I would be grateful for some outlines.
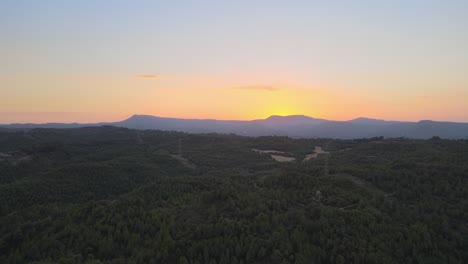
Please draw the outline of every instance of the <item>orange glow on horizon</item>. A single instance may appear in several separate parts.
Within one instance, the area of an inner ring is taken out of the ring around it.
[[[316,118],[342,121],[360,117],[376,118],[388,120],[415,121],[423,119],[458,121],[467,121],[468,106],[465,102],[468,92],[453,94],[433,94],[427,93],[423,96],[402,91],[398,96],[402,99],[396,100],[395,94],[380,94],[365,89],[349,87],[345,88],[334,87],[310,88],[289,85],[284,81],[278,81],[277,85],[260,85],[267,78],[196,78],[192,77],[168,78],[151,75],[139,78],[130,78],[126,76],[60,76],[31,75],[27,76],[0,76],[0,86],[9,88],[2,91],[0,107],[0,123],[80,122],[84,123],[101,122],[112,122],[125,119],[135,114],[145,114],[163,117],[230,120],[248,120],[261,119],[274,115],[304,115]]]

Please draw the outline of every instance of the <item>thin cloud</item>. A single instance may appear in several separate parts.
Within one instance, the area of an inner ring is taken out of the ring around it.
[[[214,83],[212,82],[220,81],[220,79],[216,79],[207,77],[199,76],[177,76],[157,75],[135,75],[132,77],[136,78],[149,80],[168,81],[176,82],[197,83]]]
[[[158,79],[161,77],[157,75],[135,75],[136,78],[147,79]]]
[[[233,87],[233,89],[242,90],[251,90],[264,91],[268,91],[273,92],[271,91],[276,91],[280,90],[280,88],[272,86],[243,86],[241,87]]]

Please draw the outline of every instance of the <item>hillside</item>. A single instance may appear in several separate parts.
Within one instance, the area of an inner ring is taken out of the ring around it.
[[[35,129],[24,131],[0,132],[0,263],[467,263],[468,229],[468,140],[419,140],[374,138],[354,140],[310,139],[293,139],[285,137],[247,137],[213,134],[193,134],[147,130],[143,131],[107,126],[70,129]],[[271,155],[283,155],[295,160],[288,162],[276,162]]]
[[[119,122],[87,124],[62,124],[58,123],[40,124],[18,124],[0,125],[0,128],[21,129],[44,128],[73,128],[108,125],[143,130],[147,129],[196,133],[210,133],[233,134],[244,136],[287,136],[295,138],[323,138],[352,139],[384,136],[392,138],[403,137],[417,139],[428,139],[435,136],[447,139],[468,139],[468,123],[440,122],[426,120],[417,122],[409,122],[389,121],[365,118],[359,118],[347,121],[336,121],[314,118],[301,115],[287,116],[272,116],[268,118],[248,121],[232,121],[208,119],[188,119],[168,118],[145,115],[134,115],[127,119]]]

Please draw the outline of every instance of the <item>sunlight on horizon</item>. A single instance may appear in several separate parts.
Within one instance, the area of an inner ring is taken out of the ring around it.
[[[181,118],[248,120],[263,118],[273,115],[303,115],[334,120],[347,120],[362,116],[389,120],[416,121],[424,119],[468,122],[468,51],[468,35],[462,29],[468,27],[468,4],[461,1],[454,2],[420,1],[391,3],[365,0],[350,4],[331,3],[327,1],[293,2],[240,1],[225,3],[188,1],[183,5],[171,2],[145,1],[135,4],[125,1],[115,1],[111,6],[93,2],[31,1],[0,1],[0,32],[2,36],[0,55],[4,63],[0,64],[0,123],[21,122],[82,122],[115,121],[137,113],[157,116]]]

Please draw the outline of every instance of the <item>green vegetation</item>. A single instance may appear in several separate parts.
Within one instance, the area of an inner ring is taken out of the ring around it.
[[[248,138],[231,135],[193,135],[173,132],[141,131],[110,127],[61,130],[41,129],[0,133],[0,183],[0,263],[309,263],[468,263],[468,141],[435,139],[429,140],[390,139],[379,138],[356,140],[294,139],[283,137]],[[254,153],[253,149],[272,149],[291,153],[297,161],[289,163],[275,162],[269,155]],[[330,155],[321,155],[307,162],[301,162],[306,154],[312,153],[315,146],[322,146]],[[328,162],[329,174],[323,173]],[[182,157],[178,156],[180,141]]]

